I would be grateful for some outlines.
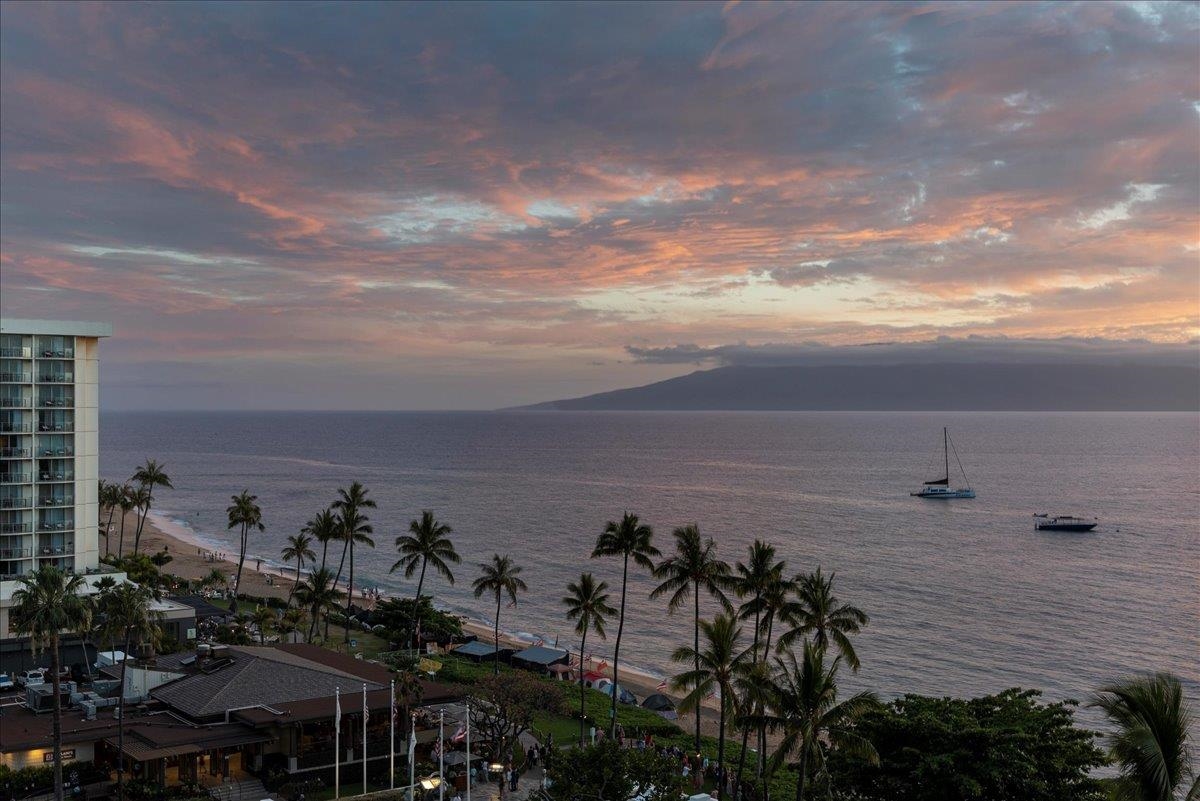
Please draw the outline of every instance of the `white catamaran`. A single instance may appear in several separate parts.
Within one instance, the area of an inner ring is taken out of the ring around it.
[[[960,460],[955,449],[956,462],[967,486],[953,489],[950,486],[949,455],[953,447],[948,435],[948,429],[944,427],[943,431],[944,447],[944,470],[941,478],[925,482],[921,490],[911,493],[911,496],[932,499],[968,499],[976,497],[975,491],[971,488]]]

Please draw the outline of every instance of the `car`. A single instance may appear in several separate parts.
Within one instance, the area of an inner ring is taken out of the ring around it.
[[[13,689],[15,686],[13,679],[6,673],[0,673],[0,691],[5,691]]]
[[[16,673],[15,679],[17,686],[23,687],[43,684],[46,683],[47,672],[41,668],[36,668]]]

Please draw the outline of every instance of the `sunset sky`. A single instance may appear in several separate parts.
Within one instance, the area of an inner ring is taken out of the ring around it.
[[[847,345],[968,339],[991,352],[1152,347],[1134,340],[1184,347],[1200,335],[1200,4],[1120,4],[512,4],[468,5],[3,4],[0,14],[0,292],[5,316],[110,320],[116,334],[103,344],[104,401],[109,408],[479,408],[530,402],[643,383],[730,361],[730,354],[843,354]]]

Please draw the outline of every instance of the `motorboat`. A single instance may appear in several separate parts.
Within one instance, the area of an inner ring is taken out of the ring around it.
[[[1099,524],[1095,518],[1090,519],[1069,515],[1062,515],[1052,516],[1048,514],[1035,514],[1035,530],[1044,531],[1085,532],[1091,531]]]

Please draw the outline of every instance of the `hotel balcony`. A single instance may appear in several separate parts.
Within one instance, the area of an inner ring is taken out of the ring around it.
[[[31,457],[31,450],[27,448],[10,447],[0,448],[0,458],[13,459],[27,459]]]
[[[74,405],[72,396],[66,396],[62,397],[44,397],[39,400],[39,406],[53,408],[73,408]]]
[[[5,358],[28,359],[32,358],[32,349],[29,347],[4,347],[0,349],[0,358]]]
[[[75,528],[73,520],[40,520],[37,524],[36,529],[37,533],[53,533],[69,531],[74,531]]]
[[[73,471],[65,470],[52,471],[49,470],[45,471],[39,471],[38,476],[38,481],[43,483],[58,482],[70,482],[74,481],[74,475]]]
[[[15,485],[32,483],[32,478],[30,473],[5,472],[0,474],[0,485]]]
[[[0,560],[29,559],[32,555],[32,549],[28,548],[0,548]]]
[[[31,433],[31,424],[26,422],[4,421],[0,421],[0,433]]]
[[[61,384],[74,383],[74,378],[73,373],[49,373],[39,374],[37,378],[37,383],[44,383]]]
[[[37,455],[40,457],[71,457],[75,454],[72,447],[61,447],[57,448],[44,446],[37,449]]]
[[[48,508],[67,507],[74,506],[74,499],[73,495],[46,495],[38,498],[38,508]]]
[[[32,503],[32,498],[28,497],[21,496],[17,497],[0,497],[0,509],[26,509],[31,507]]]
[[[32,398],[28,396],[5,396],[0,398],[0,408],[32,408]]]
[[[39,545],[36,556],[39,558],[56,558],[65,556],[74,555],[75,550],[73,542],[68,542],[55,545]]]
[[[0,523],[0,535],[4,535],[27,534],[31,532],[31,524],[27,522],[18,522],[14,523]]]
[[[38,424],[38,433],[73,433],[73,421],[45,421]]]
[[[49,359],[53,358],[62,359],[74,359],[74,351],[73,347],[62,348],[42,347],[37,354],[39,359]]]
[[[27,384],[32,383],[31,373],[21,372],[0,372],[0,383],[8,383]]]

